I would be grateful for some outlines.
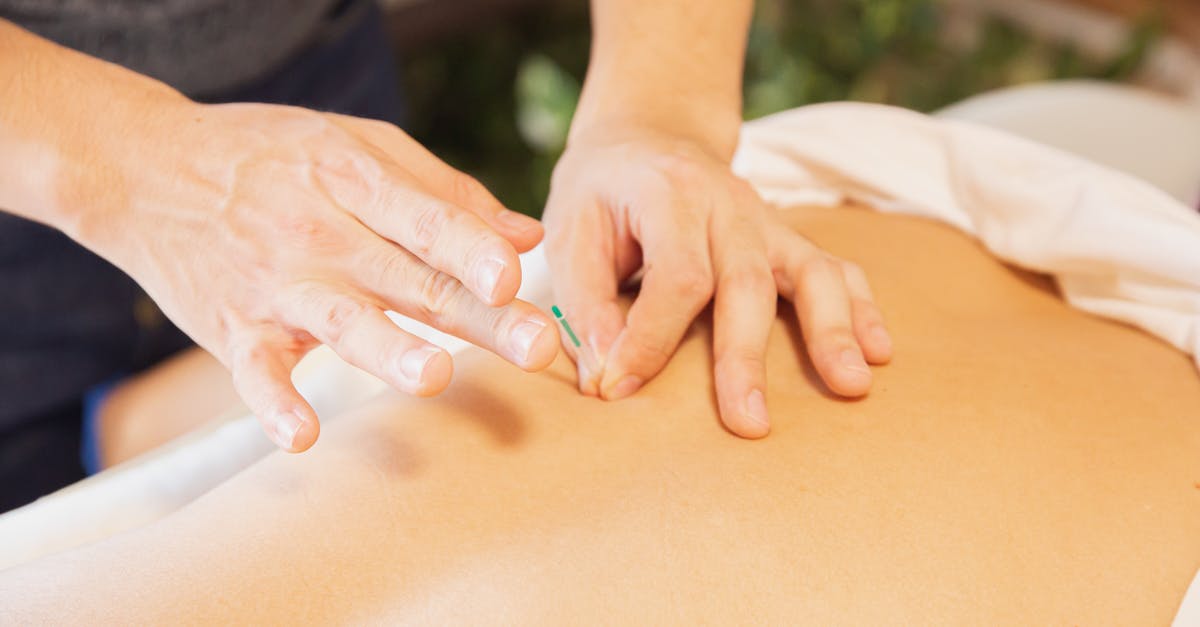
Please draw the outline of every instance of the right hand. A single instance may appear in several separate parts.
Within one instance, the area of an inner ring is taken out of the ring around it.
[[[506,209],[475,180],[445,164],[391,124],[280,106],[255,104],[201,105],[180,99],[151,110],[122,138],[95,149],[93,183],[67,191],[71,204],[89,203],[98,210],[81,211],[69,233],[127,271],[185,333],[223,362],[232,373],[237,390],[277,446],[296,453],[314,444],[320,428],[314,411],[293,386],[290,375],[297,362],[318,344],[327,344],[346,361],[413,395],[433,395],[447,387],[453,367],[447,352],[398,328],[383,312],[392,310],[484,347],[528,371],[543,369],[554,359],[560,342],[553,321],[529,303],[514,300],[521,280],[518,254],[535,246],[543,236],[539,222]]]

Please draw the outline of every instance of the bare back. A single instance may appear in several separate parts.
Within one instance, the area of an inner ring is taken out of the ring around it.
[[[721,429],[714,410],[708,328],[698,324],[666,371],[632,399],[610,404],[577,395],[564,357],[543,375],[526,375],[479,351],[459,359],[452,390],[433,401],[388,396],[332,424],[311,454],[274,455],[179,513],[142,530],[0,575],[0,606],[20,608],[17,617],[78,615],[118,622],[271,620],[498,623],[814,623],[1161,624],[1169,621],[1200,561],[1200,378],[1186,356],[1137,331],[1067,309],[1042,279],[1005,268],[961,235],[932,223],[853,210],[796,210],[792,222],[821,246],[866,268],[896,341],[896,360],[878,370],[870,397],[849,403],[826,394],[804,360],[789,307],[781,309],[768,357],[772,436],[758,442],[738,439]]]

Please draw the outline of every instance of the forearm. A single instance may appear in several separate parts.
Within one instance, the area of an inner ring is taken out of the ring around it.
[[[84,219],[107,207],[117,206],[129,175],[120,156],[128,156],[130,139],[144,133],[149,122],[145,112],[163,103],[186,102],[184,97],[163,84],[120,67],[53,44],[0,19],[0,127],[0,210],[45,223],[76,237]]]
[[[753,0],[673,0],[650,2],[643,0],[592,0],[593,38],[591,59],[584,91],[572,130],[572,138],[596,128],[613,124],[647,126],[696,137],[723,157],[731,157],[741,120],[741,88],[747,32],[753,5]]]

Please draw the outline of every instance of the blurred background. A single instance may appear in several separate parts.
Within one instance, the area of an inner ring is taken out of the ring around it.
[[[929,112],[982,92],[1007,86],[1054,79],[1085,78],[1141,84],[1163,92],[1200,100],[1200,0],[758,0],[749,45],[744,95],[747,120],[809,103],[846,99],[893,104]],[[407,131],[443,158],[480,179],[511,209],[540,216],[552,166],[562,149],[587,65],[589,30],[587,0],[392,0],[384,2],[407,101]]]

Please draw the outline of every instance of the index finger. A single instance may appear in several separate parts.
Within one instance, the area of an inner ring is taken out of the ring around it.
[[[543,233],[540,221],[508,209],[474,178],[447,164],[395,125],[381,121],[329,113],[330,118],[341,127],[390,156],[440,196],[478,216],[503,236],[521,253],[533,248],[542,239]]]
[[[368,155],[354,161],[353,168],[321,170],[319,174],[332,198],[374,232],[404,248],[433,268],[456,278],[486,304],[498,307],[512,301],[521,285],[521,270],[516,250],[510,243],[475,214],[431,193],[397,166],[380,162]]]

